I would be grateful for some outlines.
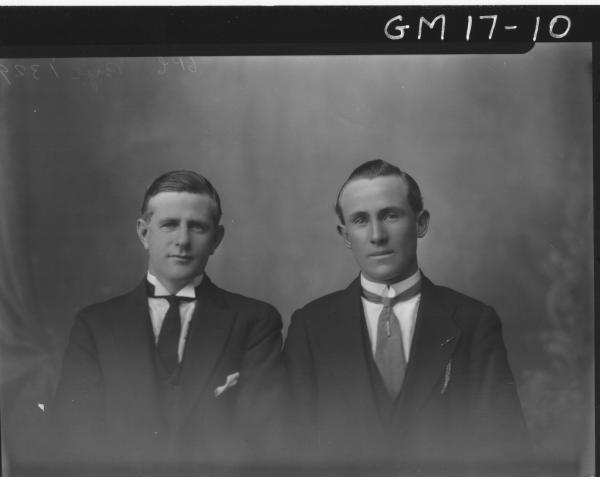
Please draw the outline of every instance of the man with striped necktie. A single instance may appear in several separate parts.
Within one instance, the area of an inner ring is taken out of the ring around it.
[[[340,189],[337,200],[338,231],[346,247],[350,249],[360,269],[360,276],[345,289],[319,298],[294,313],[283,354],[288,376],[288,423],[292,437],[291,445],[303,450],[296,454],[300,460],[318,466],[336,466],[371,475],[378,469],[444,470],[451,472],[451,468],[480,472],[521,464],[531,457],[529,440],[502,336],[500,319],[491,307],[450,289],[432,284],[418,268],[417,243],[427,232],[430,215],[424,208],[419,186],[411,176],[385,161],[374,159],[357,167]]]

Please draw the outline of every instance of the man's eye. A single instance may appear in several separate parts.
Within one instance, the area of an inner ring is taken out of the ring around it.
[[[207,228],[204,224],[192,224],[191,226],[190,224],[190,229],[195,232],[205,232]]]
[[[168,230],[170,230],[177,227],[177,223],[175,222],[166,222],[162,224],[161,223],[161,228]]]
[[[357,224],[362,224],[366,223],[367,219],[363,216],[357,216],[352,219],[352,223]]]
[[[395,220],[399,218],[399,216],[398,214],[393,212],[388,212],[390,213],[386,213],[384,217],[387,220]]]

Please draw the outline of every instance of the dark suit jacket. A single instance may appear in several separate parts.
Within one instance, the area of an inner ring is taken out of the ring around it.
[[[222,290],[205,277],[189,330],[175,400],[169,401],[173,419],[168,426],[162,412],[155,366],[155,349],[144,283],[129,293],[86,308],[79,313],[74,324],[64,359],[62,375],[51,412],[59,458],[68,463],[76,462],[142,466],[181,464],[233,463],[240,460],[260,458],[260,445],[268,446],[266,434],[276,417],[282,376],[281,353],[281,316],[271,305]],[[215,398],[215,389],[225,383],[227,375],[240,372],[239,383]]]
[[[469,462],[514,462],[531,457],[528,437],[502,337],[500,320],[493,309],[475,300],[447,288],[436,286],[423,276],[422,294],[404,384],[396,402],[384,394],[369,345],[360,293],[360,279],[355,280],[347,289],[320,298],[294,313],[284,350],[288,379],[290,427],[295,435],[294,445],[304,448],[303,458],[320,462],[361,465],[396,464],[463,464]]]

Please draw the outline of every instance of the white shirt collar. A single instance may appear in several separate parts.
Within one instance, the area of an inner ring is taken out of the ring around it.
[[[192,298],[196,298],[195,289],[198,285],[200,285],[204,277],[204,273],[197,276],[176,293],[176,297],[177,296]],[[158,278],[148,271],[147,274],[147,278],[148,282],[152,284],[155,288],[155,296],[171,295],[167,288],[158,280]]]
[[[413,275],[399,282],[394,283],[388,286],[387,284],[375,282],[368,279],[361,272],[360,278],[362,287],[368,291],[376,294],[380,296],[387,296],[392,297],[401,293],[416,284],[421,280],[421,273],[418,269]]]

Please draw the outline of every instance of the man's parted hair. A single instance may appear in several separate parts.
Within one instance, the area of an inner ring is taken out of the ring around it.
[[[408,186],[408,202],[416,215],[423,210],[423,201],[419,186],[415,180],[407,173],[396,166],[381,159],[374,159],[366,162],[357,167],[350,175],[339,190],[335,206],[335,211],[341,224],[344,224],[343,212],[340,203],[340,198],[343,191],[347,184],[355,180],[362,179],[373,179],[377,177],[392,176],[398,176],[404,179]]]
[[[214,215],[215,225],[219,224],[222,213],[220,198],[216,190],[207,178],[195,172],[186,170],[177,170],[165,173],[155,179],[147,189],[142,202],[141,213],[143,219],[148,221],[151,216],[151,212],[148,208],[148,204],[151,198],[162,192],[186,192],[196,194],[206,194],[213,200],[215,207]]]

